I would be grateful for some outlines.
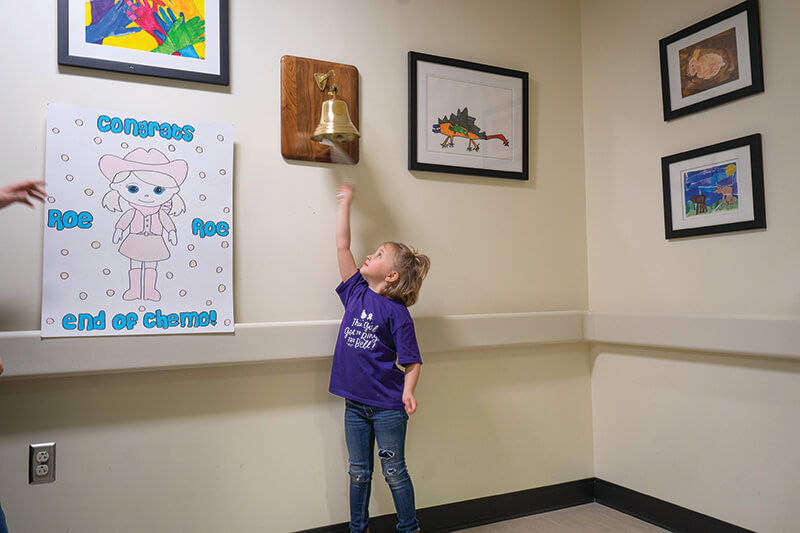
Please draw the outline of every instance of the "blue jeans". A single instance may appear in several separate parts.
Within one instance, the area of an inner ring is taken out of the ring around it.
[[[5,518],[5,515],[3,511],[1,505],[0,507],[0,533],[8,533],[8,530]]]
[[[361,533],[366,530],[369,519],[368,509],[374,461],[374,445],[376,441],[383,474],[390,488],[398,518],[397,530],[402,533],[415,532],[420,529],[416,516],[413,485],[406,467],[404,449],[408,416],[404,410],[387,409],[371,406],[347,399],[346,403],[345,416],[345,435],[349,456],[351,532]]]

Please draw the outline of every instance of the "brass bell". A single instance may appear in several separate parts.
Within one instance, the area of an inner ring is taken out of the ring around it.
[[[319,142],[327,140],[338,143],[354,140],[360,138],[360,133],[351,121],[346,102],[338,98],[338,88],[333,82],[328,94],[332,97],[323,102],[320,121],[310,139]],[[332,70],[325,74],[314,73],[315,82],[320,90],[324,90],[327,84],[328,78],[335,76]]]

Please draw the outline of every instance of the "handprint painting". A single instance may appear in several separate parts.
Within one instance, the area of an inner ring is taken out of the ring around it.
[[[58,0],[58,64],[228,85],[229,80],[228,15],[228,0]]]
[[[89,43],[199,59],[205,59],[205,0],[89,0],[86,4],[85,42]]]
[[[233,239],[232,184],[233,126],[131,112],[52,105],[48,106],[46,168],[47,196],[45,205],[42,308],[42,337],[233,332],[232,247]]]

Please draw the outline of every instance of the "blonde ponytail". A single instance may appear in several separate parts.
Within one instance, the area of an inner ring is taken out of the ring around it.
[[[382,292],[383,296],[399,300],[407,307],[416,303],[422,283],[430,268],[431,262],[427,255],[419,253],[414,249],[402,243],[396,242],[388,242],[384,245],[389,245],[394,253],[393,268],[398,274],[398,279],[386,287]]]

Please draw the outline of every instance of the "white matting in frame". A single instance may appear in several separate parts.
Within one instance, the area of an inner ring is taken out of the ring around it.
[[[522,121],[514,119],[522,115],[522,80],[461,68],[420,61],[418,65],[418,123],[427,129],[428,134],[417,136],[418,162],[450,166],[477,165],[487,169],[504,171],[521,172],[523,167],[521,143],[523,128]],[[445,117],[464,109],[468,109],[476,124],[489,135],[505,133],[508,138],[513,140],[510,150],[500,142],[481,142],[480,151],[468,152],[464,150],[468,141],[463,140],[464,147],[459,146],[457,151],[447,152],[443,150],[441,136],[432,133],[431,128],[441,118]]]

